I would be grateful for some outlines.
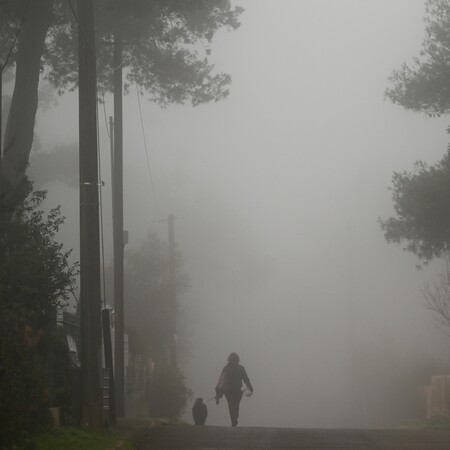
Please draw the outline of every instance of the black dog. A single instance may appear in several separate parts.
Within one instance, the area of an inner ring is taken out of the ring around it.
[[[207,406],[203,403],[203,399],[201,398],[197,398],[192,409],[192,413],[195,425],[204,425],[206,421],[207,415]]]

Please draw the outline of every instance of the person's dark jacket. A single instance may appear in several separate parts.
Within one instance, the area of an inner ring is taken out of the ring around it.
[[[243,382],[252,393],[253,391],[253,387],[250,381],[245,369],[242,365],[230,362],[223,368],[219,381],[219,382],[216,388],[216,392],[218,396],[222,396],[224,393],[237,392],[241,390]]]

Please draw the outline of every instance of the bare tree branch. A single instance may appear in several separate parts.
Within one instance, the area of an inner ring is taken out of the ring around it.
[[[426,302],[425,307],[433,312],[440,325],[442,325],[447,328],[450,328],[450,255],[447,254],[444,261],[444,268],[432,282],[425,284],[422,290],[422,293]]]

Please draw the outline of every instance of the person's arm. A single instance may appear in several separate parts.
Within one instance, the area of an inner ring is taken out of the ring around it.
[[[244,367],[242,367],[242,378],[246,386],[247,386],[251,393],[253,393],[253,387],[251,383]]]

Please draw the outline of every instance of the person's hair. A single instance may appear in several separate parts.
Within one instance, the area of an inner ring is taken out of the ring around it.
[[[239,363],[240,361],[240,359],[237,353],[233,352],[228,356],[228,362],[235,363]]]

